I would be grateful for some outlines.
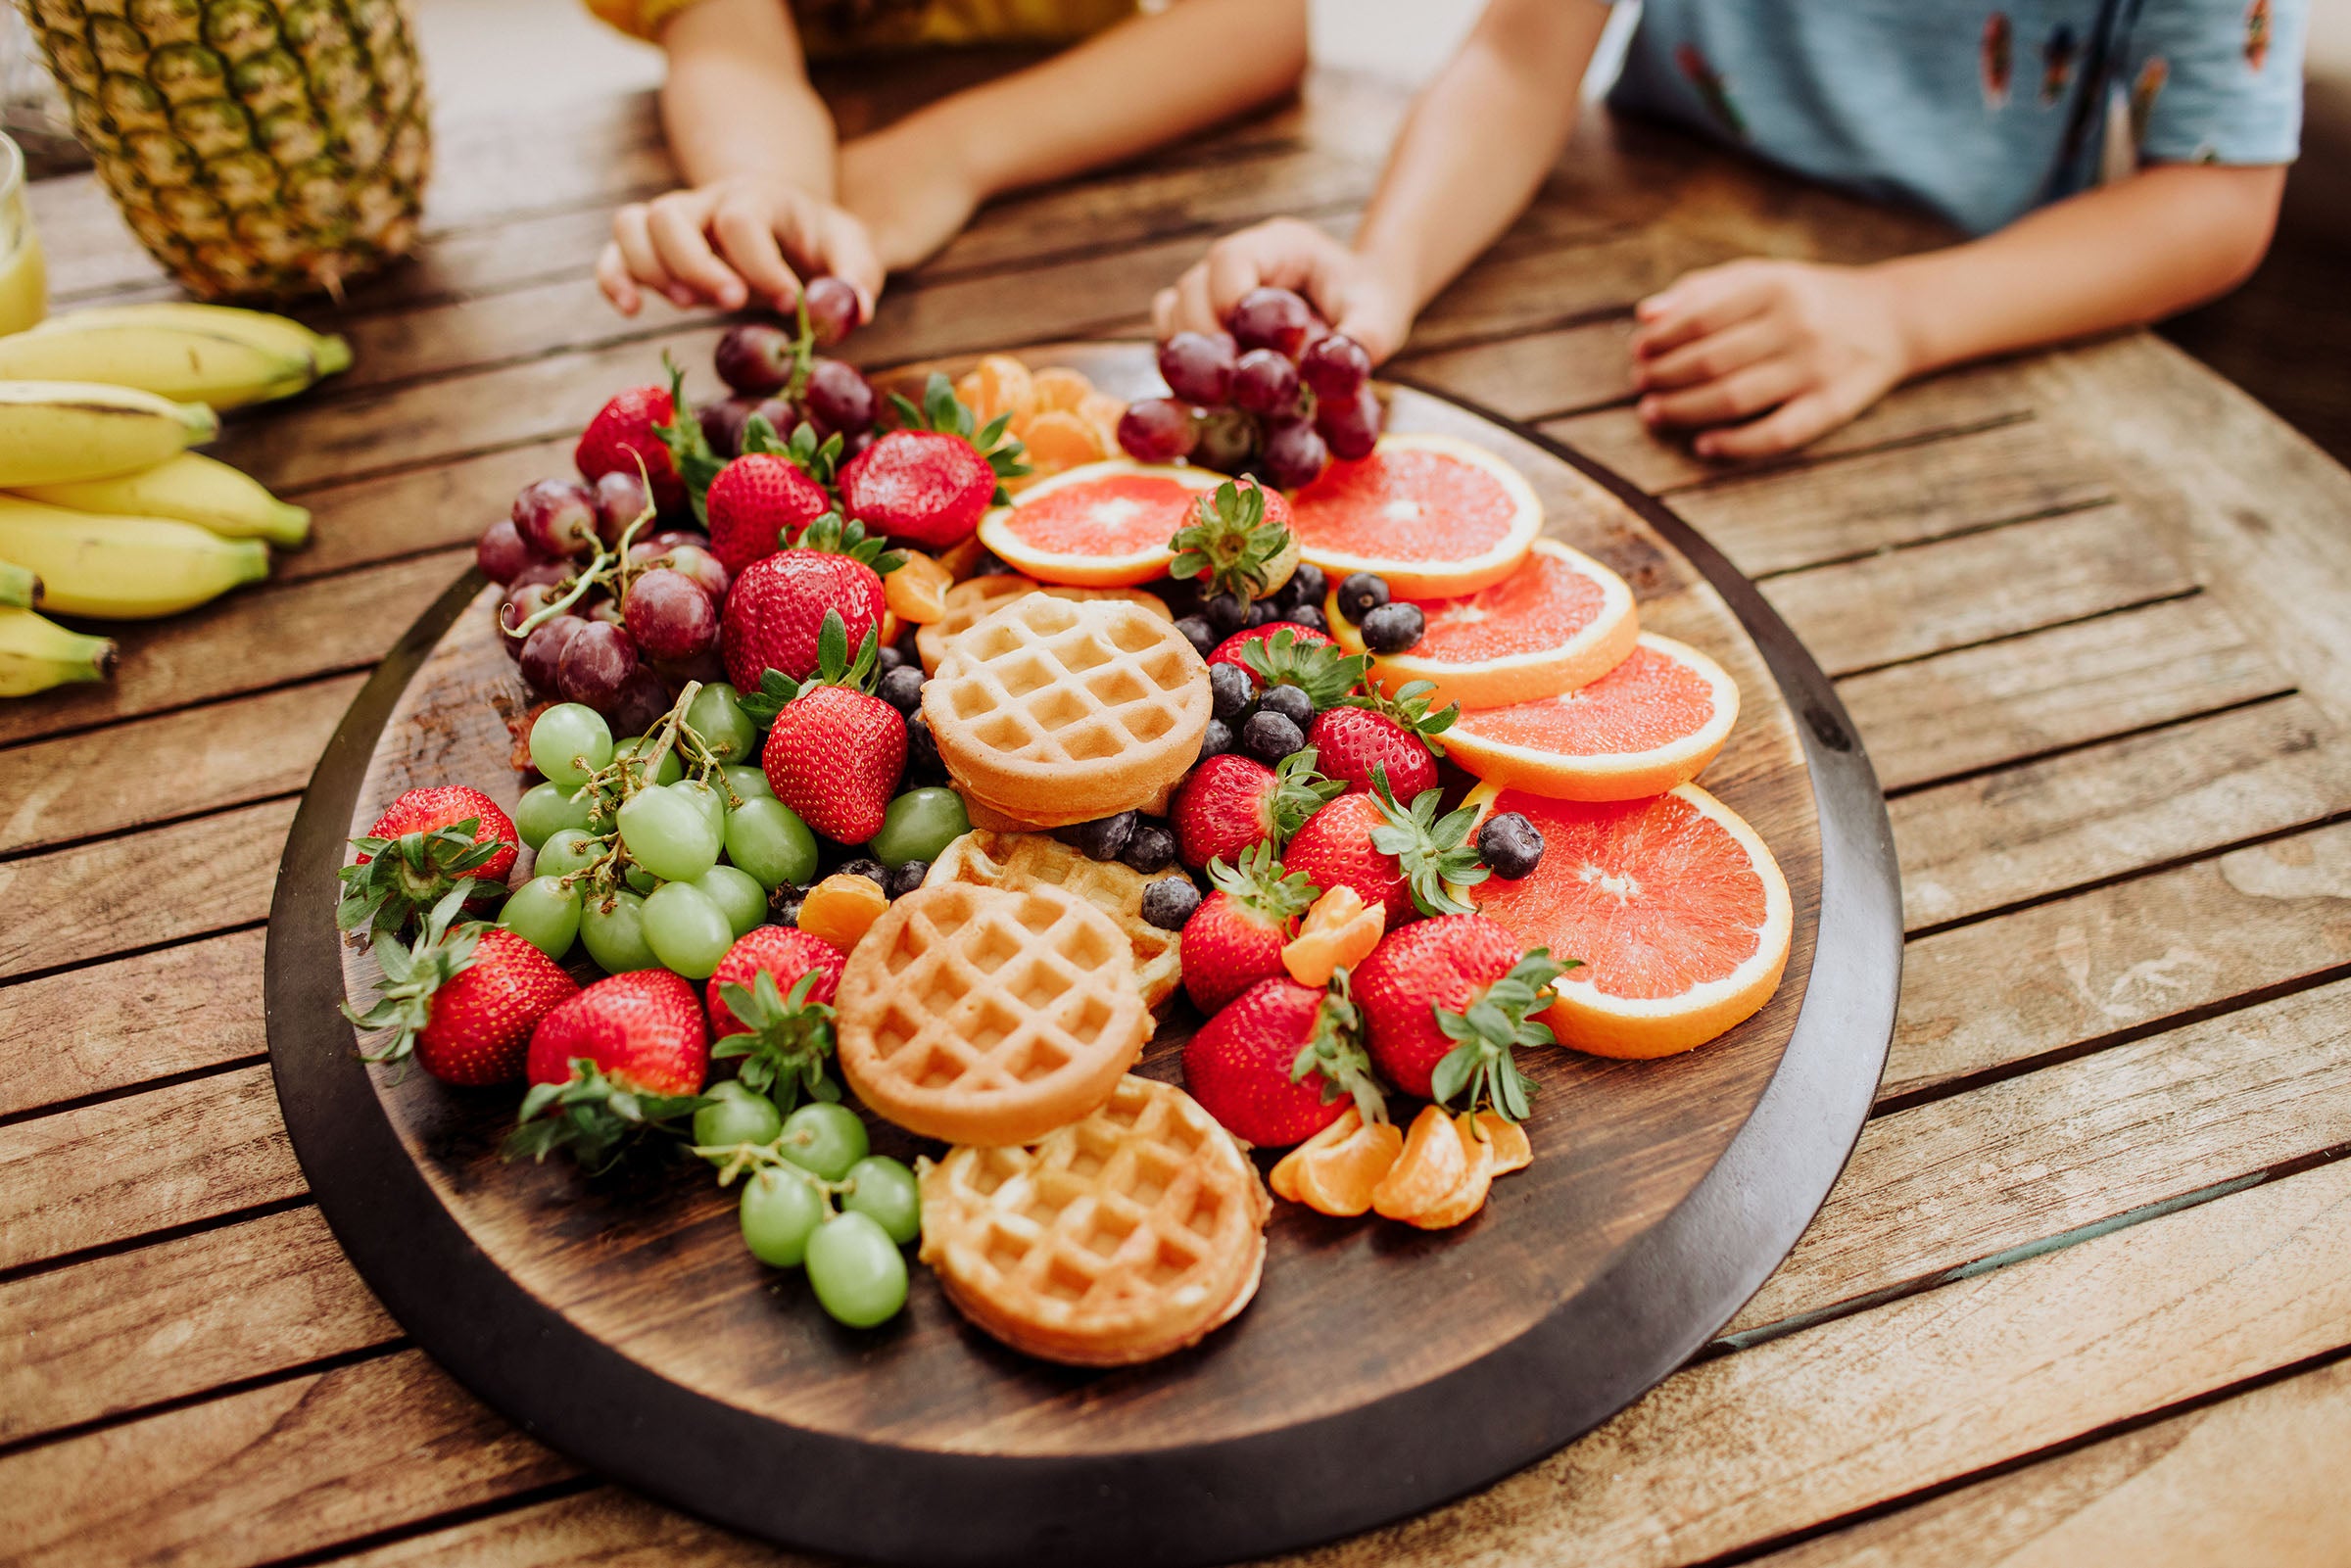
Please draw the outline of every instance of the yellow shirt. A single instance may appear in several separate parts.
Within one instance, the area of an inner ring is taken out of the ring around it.
[[[1136,13],[1139,0],[778,0],[789,5],[799,29],[803,50],[816,57],[857,52],[1006,42],[1066,43],[1083,38]],[[591,12],[608,24],[638,37],[655,39],[662,24],[696,0],[583,0]]]

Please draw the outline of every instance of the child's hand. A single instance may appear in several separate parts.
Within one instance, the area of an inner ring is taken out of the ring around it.
[[[1272,218],[1223,237],[1172,287],[1158,292],[1153,309],[1155,332],[1162,341],[1179,330],[1218,332],[1230,309],[1251,289],[1264,285],[1288,288],[1303,294],[1334,328],[1357,341],[1376,364],[1394,354],[1409,333],[1414,313],[1404,294],[1366,260],[1319,229],[1291,217]]]
[[[846,144],[840,153],[840,185],[841,205],[864,224],[883,266],[893,271],[911,267],[939,251],[965,227],[980,202],[982,192],[951,150],[911,134],[911,128],[895,127]]]
[[[1693,449],[1709,458],[1757,457],[1795,450],[1850,420],[1913,371],[1913,356],[1902,297],[1886,275],[1873,269],[1791,261],[1745,260],[1690,273],[1637,306],[1638,326],[1631,341],[1640,415],[1649,424],[1699,428]]]
[[[732,311],[757,301],[789,313],[798,301],[800,276],[836,275],[857,287],[868,316],[885,275],[863,224],[840,208],[792,187],[735,177],[623,207],[614,214],[613,235],[597,263],[597,277],[603,294],[625,315],[640,309],[643,290],[652,290],[683,309],[704,302]]]

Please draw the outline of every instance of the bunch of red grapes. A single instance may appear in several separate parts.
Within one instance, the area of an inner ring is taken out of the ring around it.
[[[1251,473],[1275,488],[1291,490],[1312,482],[1332,457],[1354,460],[1371,453],[1385,415],[1371,385],[1369,356],[1353,338],[1331,331],[1303,297],[1288,289],[1262,286],[1241,297],[1219,333],[1177,332],[1158,347],[1158,366],[1173,396],[1131,403],[1117,428],[1121,447],[1136,460],[1158,463],[1184,459],[1223,473]]]
[[[857,369],[843,361],[819,356],[808,362],[795,394],[792,384],[803,350],[796,335],[772,322],[738,323],[725,334],[714,349],[714,369],[735,395],[701,405],[696,411],[705,439],[722,459],[738,455],[748,419],[755,414],[765,418],[779,438],[789,439],[802,422],[813,424],[818,439],[837,434],[843,438],[842,462],[870,444],[880,405],[877,395]],[[829,275],[810,280],[802,296],[814,348],[830,348],[859,323],[861,303],[853,286]]]

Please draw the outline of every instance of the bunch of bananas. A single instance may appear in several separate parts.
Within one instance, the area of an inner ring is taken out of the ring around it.
[[[104,679],[115,661],[114,643],[55,626],[32,608],[107,619],[144,619],[183,611],[268,573],[268,545],[297,546],[307,540],[311,516],[233,468],[190,451],[218,433],[217,410],[292,395],[350,364],[349,346],[280,315],[176,302],[79,310],[0,339],[0,695],[20,695],[69,682]]]

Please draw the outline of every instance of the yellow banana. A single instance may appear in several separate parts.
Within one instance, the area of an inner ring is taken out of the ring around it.
[[[41,579],[29,569],[7,561],[0,561],[0,607],[29,608],[40,601],[42,591]]]
[[[152,467],[191,446],[203,445],[218,433],[217,416],[203,404],[176,403],[134,388],[79,382],[0,379],[0,489],[114,476]]]
[[[107,680],[113,672],[118,652],[113,640],[69,631],[29,609],[0,607],[0,696],[23,696],[70,683]]]
[[[224,538],[260,538],[290,548],[307,541],[312,514],[305,508],[278,500],[264,487],[231,466],[196,452],[182,452],[150,469],[117,477],[23,488],[19,493],[36,500],[83,511],[162,517],[193,523]]]
[[[203,603],[234,587],[267,576],[267,547],[258,540],[227,540],[188,523],[161,518],[80,512],[12,496],[0,496],[0,557],[22,563],[41,576],[45,606],[63,613],[114,619],[141,619],[168,615]]]
[[[0,338],[0,379],[88,381],[144,390],[176,401],[205,403],[216,409],[231,408],[301,391],[316,379],[311,356],[173,323],[72,325],[70,315],[53,329],[35,329]]]
[[[174,301],[84,309],[49,318],[34,330],[57,331],[81,327],[167,324],[239,340],[291,356],[309,356],[318,378],[342,372],[353,361],[349,343],[339,335],[320,334],[286,316],[246,309]]]

